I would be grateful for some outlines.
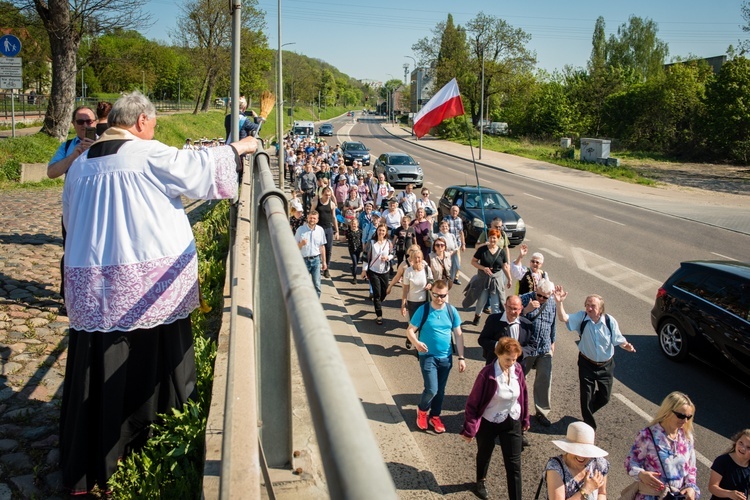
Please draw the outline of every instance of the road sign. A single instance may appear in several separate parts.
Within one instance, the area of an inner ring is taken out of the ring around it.
[[[15,57],[21,50],[21,41],[17,37],[13,35],[7,34],[0,37],[0,52],[3,56],[8,57]]]
[[[22,78],[22,58],[18,57],[2,57],[0,60],[0,89],[23,89]]]
[[[23,89],[23,84],[21,77],[0,77],[0,89]]]

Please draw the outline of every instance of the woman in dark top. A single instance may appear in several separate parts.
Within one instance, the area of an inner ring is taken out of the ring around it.
[[[411,225],[416,239],[415,243],[419,245],[428,264],[429,264],[429,256],[431,249],[431,243],[430,238],[432,230],[432,225],[426,217],[424,208],[417,208],[415,218]]]
[[[359,223],[358,219],[354,218],[350,222],[345,234],[348,245],[349,254],[352,261],[352,284],[357,284],[357,267],[360,261],[363,248],[362,241],[362,231],[359,227]]]
[[[326,263],[326,269],[323,274],[326,278],[330,278],[329,270],[332,252],[332,247],[334,239],[338,239],[339,234],[338,227],[338,222],[335,215],[337,206],[334,199],[330,187],[324,187],[321,192],[321,196],[313,199],[311,204],[312,210],[316,210],[319,214],[319,218],[318,225],[324,229],[326,237],[325,251]]]
[[[477,249],[471,263],[479,272],[487,275],[488,283],[483,289],[477,300],[473,324],[477,325],[483,309],[489,295],[490,309],[492,314],[500,312],[500,303],[505,301],[505,288],[510,288],[511,284],[510,275],[510,270],[505,251],[498,245],[501,235],[497,229],[490,229],[488,233],[488,244]]]
[[[750,492],[750,429],[746,429],[732,436],[733,445],[726,453],[716,458],[711,467],[711,474],[709,480],[708,488],[712,495],[711,500],[726,498],[741,500],[747,499]]]

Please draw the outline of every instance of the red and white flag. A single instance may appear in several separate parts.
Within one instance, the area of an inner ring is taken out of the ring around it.
[[[444,121],[453,117],[463,115],[464,110],[460,93],[455,77],[435,94],[415,116],[413,129],[416,136],[420,138],[429,132],[430,129],[438,125]]]

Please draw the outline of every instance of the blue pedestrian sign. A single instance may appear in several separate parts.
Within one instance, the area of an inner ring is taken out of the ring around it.
[[[21,44],[20,39],[13,35],[7,34],[0,37],[0,52],[3,56],[8,57],[15,57],[21,50]]]

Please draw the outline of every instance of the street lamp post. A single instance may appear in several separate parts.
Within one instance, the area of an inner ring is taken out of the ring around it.
[[[277,143],[279,144],[278,153],[279,183],[280,190],[284,190],[285,153],[282,142],[283,136],[284,119],[283,110],[283,84],[282,61],[282,50],[284,46],[296,44],[293,42],[282,44],[281,17],[281,0],[278,0],[278,38],[277,61],[277,78],[276,117],[276,129]]]
[[[386,86],[389,96],[390,100],[389,117],[389,122],[395,125],[395,87],[391,88],[390,86]],[[391,80],[395,80],[398,79],[391,74],[387,75],[391,77]]]
[[[482,66],[481,73],[481,89],[480,112],[480,137],[479,144],[478,159],[482,159],[483,138],[484,122],[484,82],[485,76],[484,71],[485,67],[484,62],[484,47],[482,47],[481,56],[481,62]]]

